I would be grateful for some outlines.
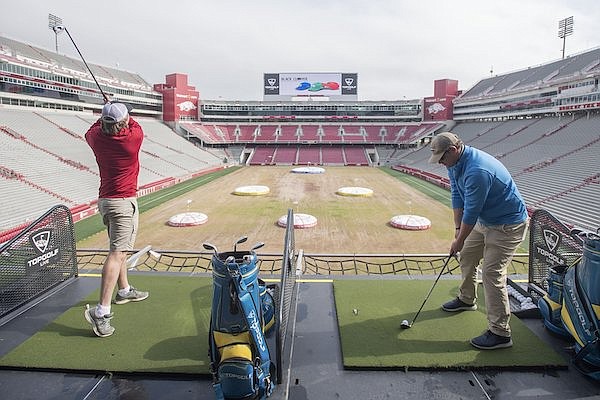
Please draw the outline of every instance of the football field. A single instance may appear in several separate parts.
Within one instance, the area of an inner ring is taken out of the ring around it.
[[[149,245],[158,249],[202,251],[202,243],[206,241],[214,244],[222,251],[229,250],[237,237],[247,234],[249,246],[259,241],[266,243],[260,252],[277,253],[282,251],[285,229],[277,225],[277,221],[291,208],[297,213],[308,214],[317,218],[317,226],[310,228],[295,230],[296,248],[308,253],[329,254],[368,253],[402,253],[406,254],[443,253],[448,249],[453,231],[452,210],[425,193],[444,191],[423,181],[426,188],[416,189],[377,168],[367,167],[326,167],[323,174],[292,174],[290,166],[256,167],[245,167],[140,214],[140,228],[136,242],[136,249]],[[431,228],[419,231],[396,229],[389,224],[392,217],[406,214],[423,216],[431,221]],[[208,216],[207,222],[201,225],[188,227],[173,227],[166,224],[173,215],[186,212],[199,212]],[[77,248],[107,249],[106,231],[102,231],[77,243]],[[268,194],[257,196],[242,196],[233,194],[237,187],[255,185],[268,186]],[[370,189],[374,193],[369,197],[347,197],[336,193],[341,187],[356,187]]]

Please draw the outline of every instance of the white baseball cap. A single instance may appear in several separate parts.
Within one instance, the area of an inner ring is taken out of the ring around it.
[[[109,123],[117,123],[125,120],[128,116],[131,110],[131,106],[127,105],[123,103],[106,103],[102,110],[102,120]]]

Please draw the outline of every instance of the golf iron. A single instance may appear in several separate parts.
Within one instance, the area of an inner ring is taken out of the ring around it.
[[[446,268],[450,260],[454,254],[449,254],[449,255],[441,269],[429,292],[423,302],[421,306],[413,318],[412,323],[407,320],[403,320],[400,326],[401,329],[407,329],[412,327],[418,317],[424,306],[428,300],[441,276]]]
[[[219,254],[217,247],[210,243],[206,242],[204,244],[203,242],[203,247],[207,250],[212,250],[214,253],[215,257],[218,257],[218,252]]]
[[[246,236],[241,236],[241,237],[237,239],[234,243],[234,252],[237,252],[237,245],[243,243],[247,241],[248,237]]]

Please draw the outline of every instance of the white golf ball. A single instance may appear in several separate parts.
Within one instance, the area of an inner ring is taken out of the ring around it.
[[[401,323],[401,325],[405,325],[407,326],[409,325],[409,321],[405,319],[405,321],[404,319]]]

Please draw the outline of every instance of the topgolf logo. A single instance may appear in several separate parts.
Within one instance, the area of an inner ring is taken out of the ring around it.
[[[43,229],[32,234],[29,239],[35,250],[38,255],[34,258],[27,260],[27,266],[30,267],[36,266],[40,267],[48,265],[56,260],[59,255],[59,248],[49,248],[52,240],[52,230],[48,229]]]
[[[30,235],[30,240],[36,250],[40,254],[44,253],[46,250],[50,241],[51,235],[51,230],[43,230],[37,232],[31,236]]]
[[[543,229],[542,233],[543,233],[544,242],[547,248],[543,248],[541,244],[536,243],[536,253],[541,256],[545,258],[555,265],[565,265],[566,261],[558,254],[557,249],[560,243],[560,238],[559,234],[552,230],[547,229]]]
[[[555,232],[550,230],[544,229],[543,234],[546,245],[550,251],[554,251],[557,246],[558,246],[560,239],[559,235]]]
[[[266,349],[264,339],[261,330],[260,324],[256,314],[255,310],[251,310],[247,317],[250,322],[250,329],[254,331],[255,335],[254,336],[258,339],[258,343],[257,343],[261,351],[266,351]]]

